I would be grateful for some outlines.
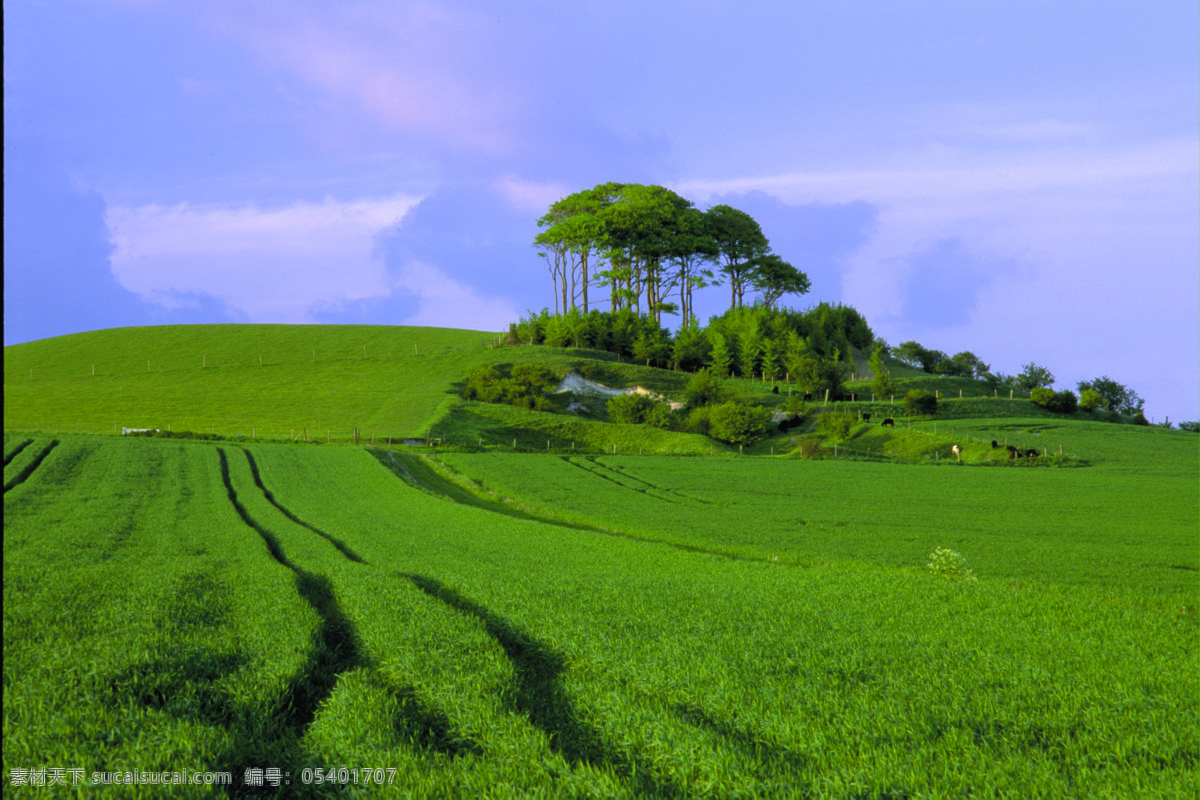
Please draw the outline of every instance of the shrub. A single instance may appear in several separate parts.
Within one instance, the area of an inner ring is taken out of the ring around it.
[[[787,413],[793,417],[804,417],[808,412],[808,405],[800,394],[793,394],[788,396],[783,408]]]
[[[703,406],[692,409],[688,412],[685,420],[683,426],[685,432],[708,436],[711,431],[711,426],[710,413],[713,406]]]
[[[768,409],[757,406],[750,406],[735,402],[727,402],[712,407],[709,417],[711,436],[731,444],[743,445],[751,443],[766,434],[771,421],[771,413]]]
[[[1196,433],[1200,433],[1200,421],[1183,421],[1178,424],[1178,430]]]
[[[557,386],[557,380],[551,371],[543,365],[532,363],[521,363],[514,366],[511,371],[512,380],[528,393],[537,393],[550,391]]]
[[[1018,388],[1029,390],[1048,387],[1054,383],[1054,377],[1050,370],[1031,362],[1023,366],[1023,371],[1016,377]]]
[[[795,452],[802,457],[807,458],[811,458],[820,454],[820,442],[814,439],[808,438],[799,439]]]
[[[702,369],[694,374],[690,379],[685,389],[685,400],[691,408],[717,404],[724,398],[725,393],[720,379],[712,369]]]
[[[909,414],[921,414],[932,415],[937,412],[938,399],[935,393],[922,390],[910,390],[906,395],[903,401],[903,405]]]
[[[833,413],[826,413],[819,416],[817,422],[818,429],[834,440],[843,441],[848,438],[851,430],[857,423],[856,417],[848,412],[837,412]]]
[[[1033,388],[1031,392],[1031,400],[1036,404],[1054,412],[1066,414],[1074,413],[1078,403],[1078,399],[1072,391],[1068,390],[1057,392],[1047,388]]]
[[[967,566],[966,561],[962,555],[950,549],[938,548],[930,554],[928,566],[935,574],[945,579],[953,581],[976,582],[976,578]]]
[[[1082,390],[1079,401],[1079,406],[1090,413],[1107,407],[1107,401],[1099,392],[1094,389],[1089,388]]]
[[[608,401],[607,408],[610,420],[622,424],[641,424],[646,422],[648,417],[658,403],[648,396],[635,393],[616,395]]]
[[[645,420],[645,424],[661,429],[671,429],[675,427],[677,416],[667,403],[656,402],[646,416]]]

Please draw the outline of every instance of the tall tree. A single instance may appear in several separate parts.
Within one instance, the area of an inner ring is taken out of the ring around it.
[[[754,260],[766,254],[769,250],[768,241],[757,222],[749,214],[722,204],[710,208],[707,212],[719,257],[719,271],[724,275],[730,286],[731,308],[740,308],[744,303],[744,293],[751,280]]]
[[[662,311],[672,308],[666,298],[671,283],[663,268],[678,245],[677,216],[693,205],[674,192],[661,186],[627,184],[622,186],[614,202],[605,208],[603,214],[609,251],[609,259],[613,266],[607,277],[609,281],[622,286],[621,298],[627,305],[632,300],[640,314],[644,297],[647,312],[660,322]]]
[[[678,293],[681,318],[685,326],[694,316],[693,290],[707,287],[714,277],[713,271],[703,266],[717,259],[718,253],[708,216],[690,205],[677,209],[673,220],[674,225],[668,245],[668,258],[674,269],[667,276],[668,287],[667,294],[672,290]]]
[[[761,293],[763,305],[770,309],[785,294],[806,294],[812,286],[806,274],[800,271],[777,255],[772,253],[765,253],[751,260],[750,282],[753,288]]]
[[[593,262],[606,248],[607,233],[603,217],[604,209],[613,202],[621,189],[621,184],[608,183],[575,193],[556,201],[537,222],[542,231],[535,237],[534,244],[541,249],[540,253],[547,261],[555,282],[556,309],[561,299],[562,314],[570,308],[580,307],[586,313],[589,308],[589,288],[595,280]]]

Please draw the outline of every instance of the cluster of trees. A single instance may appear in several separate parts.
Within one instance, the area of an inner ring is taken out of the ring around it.
[[[543,365],[528,363],[520,363],[510,367],[506,366],[499,367],[488,364],[477,365],[468,372],[463,390],[464,399],[479,399],[484,402],[504,404],[540,411],[554,411],[554,404],[546,398],[546,394],[556,388],[557,380],[551,371]]]
[[[607,411],[611,421],[628,424],[647,424],[655,427],[701,434],[732,444],[741,445],[749,444],[765,435],[772,422],[772,412],[766,407],[745,403],[731,397],[722,385],[721,379],[710,369],[702,369],[692,376],[685,391],[686,404],[680,410],[672,410],[669,405],[642,394],[618,395],[607,402]]]
[[[838,397],[843,383],[854,370],[853,351],[868,352],[877,342],[864,317],[852,307],[822,303],[806,311],[755,305],[731,309],[711,319],[705,328],[692,319],[673,335],[651,316],[641,316],[631,309],[583,312],[577,308],[562,314],[551,314],[548,309],[529,315],[514,327],[510,337],[522,343],[605,350],[649,365],[692,371],[708,368],[720,376],[764,377],[769,380],[789,379],[802,392],[830,391],[832,397]]]
[[[891,350],[893,357],[902,362],[932,374],[967,377],[982,379],[989,373],[991,367],[969,351],[963,351],[951,357],[940,350],[926,348],[914,341],[907,341],[901,343]]]
[[[902,362],[931,374],[972,378],[985,381],[990,388],[1008,387],[1025,391],[1049,388],[1054,382],[1054,377],[1050,370],[1033,362],[1023,365],[1022,371],[1015,376],[991,372],[991,366],[969,351],[964,351],[951,356],[940,350],[926,348],[914,341],[905,341],[890,350],[893,357]]]
[[[1135,424],[1149,424],[1144,415],[1144,400],[1133,390],[1105,376],[1089,381],[1082,381],[1077,384],[1078,394],[1070,390],[1054,391],[1048,387],[1053,380],[1052,375],[1046,386],[1034,388],[1030,394],[1033,402],[1055,412],[1068,414],[1080,409],[1091,412],[1108,411],[1124,416],[1132,417]],[[1171,427],[1168,421],[1165,427]]]
[[[743,307],[747,290],[759,291],[761,305],[771,308],[785,294],[805,294],[811,286],[807,276],[773,252],[759,225],[749,214],[724,204],[703,211],[670,189],[655,185],[604,183],[557,200],[537,222],[541,229],[533,243],[547,263],[554,286],[556,314],[577,309],[586,315],[593,307],[591,288],[608,288],[610,310],[630,309],[648,314],[660,323],[662,313],[679,314],[685,323],[694,318],[694,291],[708,286],[729,285],[731,309]]]

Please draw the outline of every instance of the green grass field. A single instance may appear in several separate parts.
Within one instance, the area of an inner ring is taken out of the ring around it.
[[[131,413],[140,403],[181,421],[174,429],[203,429],[243,401],[265,417],[299,387],[264,389],[250,363],[219,379],[183,362],[103,384],[55,374],[31,361],[83,364],[96,352],[42,349],[24,362],[6,355],[4,574],[4,759],[6,795],[45,797],[47,789],[11,784],[21,770],[229,772],[231,786],[173,785],[169,796],[378,796],[382,782],[394,796],[813,797],[1037,796],[1194,797],[1200,780],[1199,452],[1194,434],[1037,414],[1027,401],[963,400],[955,412],[891,429],[860,425],[834,455],[800,458],[782,435],[739,454],[703,438],[455,400],[449,390],[474,360],[514,361],[516,352],[565,371],[581,353],[483,346],[483,333],[344,328],[341,362],[277,365],[278,372],[323,376],[305,411],[316,422],[355,408],[365,433],[372,418],[394,420],[397,434],[449,433],[450,446],[383,447],[116,437],[104,415],[71,406],[70,394]],[[992,438],[1065,453],[1041,465],[993,460]],[[79,786],[52,796],[159,797],[163,786]],[[670,394],[683,376],[612,363],[616,375]],[[974,575],[938,575],[926,565],[935,548],[956,550]],[[378,374],[411,381],[415,398],[365,389]],[[217,330],[228,357],[259,330]],[[308,347],[319,330],[260,331]],[[269,433],[286,439],[294,422],[281,413]],[[188,401],[163,399],[174,374]],[[354,333],[371,332],[365,366]],[[40,409],[42,430],[15,422]],[[429,352],[408,357],[401,345],[413,339]],[[965,448],[962,462],[947,456],[951,442]],[[777,398],[749,381],[741,391]]]

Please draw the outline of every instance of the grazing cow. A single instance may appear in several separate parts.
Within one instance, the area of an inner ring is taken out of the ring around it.
[[[779,388],[778,386],[773,386],[772,390],[773,394],[779,395],[778,394],[780,393]]]
[[[895,423],[893,418],[885,418],[882,423],[881,427],[886,427],[888,426],[895,427]]]
[[[953,444],[951,448],[952,453],[961,459],[961,452],[960,448],[957,444]]]
[[[996,440],[992,440],[991,445],[992,449],[1000,449],[1001,446],[999,444]]]
[[[1035,449],[1030,449],[1025,452],[1025,457],[1031,458],[1035,458],[1039,457],[1039,452]]]
[[[865,422],[869,422],[871,418],[871,414],[869,413],[866,413],[862,414],[862,420]]]
[[[778,428],[781,433],[785,433],[791,428],[791,423],[789,419],[785,419],[778,423]]]
[[[1015,446],[1009,445],[1005,447],[1009,454],[1009,459],[1015,459],[1023,456]]]

